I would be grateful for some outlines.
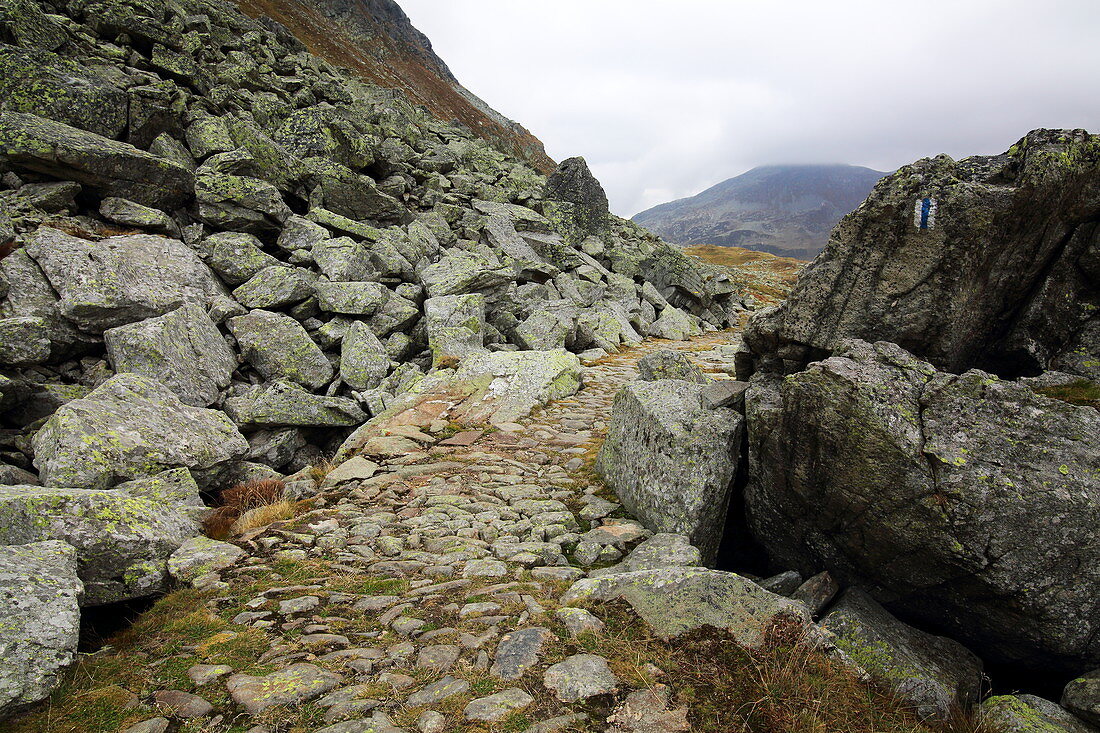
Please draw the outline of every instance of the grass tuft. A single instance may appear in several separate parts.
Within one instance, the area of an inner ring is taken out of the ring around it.
[[[220,506],[204,520],[204,533],[211,538],[221,540],[230,536],[265,524],[275,520],[293,516],[295,506],[284,498],[285,484],[281,479],[261,479],[238,484],[220,493]],[[259,521],[266,516],[275,517],[265,522]],[[240,525],[246,514],[251,514],[248,520]]]

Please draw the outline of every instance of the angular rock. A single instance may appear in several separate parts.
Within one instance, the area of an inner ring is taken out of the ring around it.
[[[340,683],[341,677],[309,663],[296,663],[273,673],[260,677],[243,674],[234,674],[227,679],[227,687],[234,702],[241,706],[250,714],[255,716],[274,706],[297,706],[326,694],[336,688]]]
[[[242,356],[268,380],[284,378],[316,390],[331,381],[334,371],[331,364],[298,321],[288,316],[263,310],[253,310],[249,314],[230,319],[228,323],[229,328],[240,345]]]
[[[794,600],[803,603],[809,608],[812,615],[817,616],[837,595],[840,591],[840,586],[826,570],[806,580],[790,597]]]
[[[186,203],[193,191],[193,175],[190,170],[176,162],[150,154],[130,145],[64,124],[30,114],[14,112],[0,112],[0,153],[13,163],[34,171],[65,180],[75,180],[106,196],[120,197],[163,210],[171,210]]]
[[[205,171],[201,169],[195,178],[195,194],[200,218],[213,226],[223,229],[256,233],[277,229],[292,213],[285,203],[278,189],[271,183],[252,177]]]
[[[116,491],[98,491],[27,486],[0,486],[0,544],[22,545],[50,540],[60,540],[76,548],[80,577],[84,584],[83,606],[93,606],[149,596],[165,590],[168,580],[166,560],[185,540],[198,534],[199,527],[191,512],[181,505],[168,505]]]
[[[559,701],[569,703],[586,700],[592,697],[614,693],[618,690],[619,681],[609,667],[605,658],[589,654],[576,654],[548,668],[543,677],[544,684]]]
[[[223,389],[227,387],[237,366],[237,358],[201,305],[187,305],[165,315],[106,330],[104,336],[109,361],[116,372],[137,374],[158,381],[170,389],[187,405],[205,407],[214,403]]]
[[[922,632],[898,621],[864,592],[853,588],[847,590],[822,621],[822,626],[835,634],[835,643],[876,681],[894,691],[897,696],[911,706],[922,719],[949,720],[956,706],[966,708],[979,700],[982,680],[982,663],[976,656],[954,641]]]
[[[42,318],[30,316],[16,316],[18,317],[0,319],[0,364],[7,366],[24,366],[43,363],[49,359],[51,352],[50,330],[47,321]]]
[[[376,388],[388,374],[391,363],[384,346],[364,322],[356,320],[343,340],[341,349],[340,378],[355,390],[368,390]]]
[[[314,286],[320,308],[325,311],[340,314],[366,316],[375,313],[386,300],[389,292],[383,285],[375,282],[332,282],[318,281]]]
[[[547,181],[545,192],[546,198],[568,204],[568,206],[549,215],[551,221],[566,240],[577,244],[589,235],[597,235],[607,230],[609,216],[608,199],[601,184],[592,174],[584,158],[574,157],[561,162]]]
[[[219,232],[208,237],[201,242],[199,247],[207,264],[227,283],[234,286],[243,284],[266,268],[281,265],[280,260],[262,251],[260,242],[254,235],[238,232]]]
[[[75,661],[80,628],[80,603],[84,591],[83,584],[77,575],[77,553],[73,547],[60,541],[46,541],[13,546],[0,546],[0,649],[5,663],[0,666],[0,720],[9,717],[13,712],[47,698],[61,683],[61,672]]]
[[[750,526],[777,564],[810,573],[825,568],[843,585],[861,585],[902,619],[935,625],[950,617],[953,635],[988,661],[1073,670],[1100,660],[1094,600],[1100,592],[1100,549],[1089,538],[1100,519],[1099,412],[1040,396],[1027,387],[974,370],[961,375],[942,373],[892,344],[851,342],[837,355],[787,378],[755,377],[747,399],[750,477],[746,492]]]
[[[239,425],[259,426],[342,427],[358,426],[366,420],[367,416],[355,401],[345,398],[315,395],[304,390],[292,382],[280,380],[263,387],[254,387],[245,395],[226,399],[225,412]]]
[[[106,329],[165,314],[187,304],[204,305],[223,291],[215,276],[190,248],[180,241],[151,235],[133,235],[114,237],[94,242],[70,236],[54,229],[43,227],[29,238],[25,250],[35,260],[60,298],[60,312],[79,329],[98,334]]]
[[[674,380],[688,381],[707,385],[713,381],[685,354],[681,352],[668,350],[661,350],[643,356],[638,362],[639,379],[643,381]]]
[[[210,469],[242,456],[248,451],[247,441],[221,412],[186,406],[165,386],[148,378],[133,374],[120,374],[110,379],[84,398],[71,401],[60,408],[33,437],[35,464],[45,485],[98,489],[108,488],[123,480],[155,474],[170,468]]]
[[[278,265],[264,268],[252,276],[249,280],[233,291],[233,297],[244,306],[251,309],[279,308],[297,304],[314,294],[314,286],[299,268]]]
[[[437,262],[425,268],[419,275],[431,298],[466,294],[488,290],[502,285],[512,280],[514,276],[512,269],[502,265],[499,261],[494,261],[479,253],[460,251],[450,251]]]
[[[485,300],[482,294],[454,295],[429,298],[424,306],[429,346],[433,355],[433,366],[438,367],[455,367],[467,356],[487,353],[484,344],[485,318]]]
[[[649,335],[658,338],[680,341],[688,340],[690,337],[700,335],[702,331],[698,324],[689,314],[678,308],[670,306],[664,309],[659,317],[648,328]]]
[[[612,724],[606,733],[689,733],[692,728],[687,718],[688,708],[671,709],[670,692],[666,685],[657,685],[651,689],[637,690],[629,694],[623,702],[608,718],[608,723]]]
[[[704,563],[713,562],[724,531],[732,484],[735,479],[744,419],[737,413],[729,409],[706,410],[700,404],[701,386],[692,382],[664,380],[653,382],[636,382],[627,384],[615,398],[608,435],[597,457],[596,470],[614,490],[628,510],[654,531],[686,535],[701,552]]]
[[[152,230],[178,238],[181,232],[177,223],[163,211],[120,198],[109,197],[102,200],[100,207],[100,214],[107,220],[118,224]]]
[[[188,505],[205,510],[205,505],[201,497],[199,487],[188,468],[175,468],[154,475],[137,478],[117,485],[113,490],[144,498],[158,503]]]
[[[195,537],[186,541],[168,558],[167,565],[169,574],[176,580],[186,584],[206,574],[220,571],[232,565],[246,555],[245,551],[238,546],[204,537]]]
[[[563,606],[594,601],[626,600],[661,638],[671,638],[707,625],[727,630],[742,646],[755,649],[763,642],[766,630],[778,619],[789,619],[802,624],[809,624],[809,616],[804,606],[766,591],[754,583],[733,573],[705,569],[671,568],[609,575],[577,581],[562,598]]]
[[[311,250],[312,257],[323,274],[333,282],[361,282],[370,280],[375,273],[374,267],[371,260],[369,247],[348,237],[341,237],[336,239],[328,239],[314,244]]]

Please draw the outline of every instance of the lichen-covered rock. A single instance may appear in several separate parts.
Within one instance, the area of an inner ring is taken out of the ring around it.
[[[631,382],[619,392],[613,405],[608,435],[597,457],[596,469],[631,513],[654,531],[684,534],[701,550],[704,563],[713,562],[724,531],[727,510],[736,473],[744,419],[735,411],[724,408],[709,410],[700,405],[701,384],[684,381]]]
[[[980,719],[993,730],[1006,733],[1096,733],[1097,729],[1074,716],[1054,702],[1032,695],[1003,695],[989,698],[980,706]]]
[[[539,352],[535,351],[497,352],[471,356],[463,361],[454,377],[457,382],[477,385],[476,392],[455,411],[455,417],[470,425],[485,422],[497,424],[515,421],[526,416],[536,407],[575,394],[583,385],[583,371],[579,359],[574,355],[564,351]]]
[[[165,314],[187,304],[204,305],[224,291],[211,271],[184,242],[151,235],[133,235],[114,237],[95,242],[71,236],[52,228],[42,227],[29,238],[25,250],[41,269],[60,298],[58,306],[61,314],[76,327],[89,333],[100,333],[105,329]]]
[[[321,388],[331,380],[334,372],[332,365],[298,321],[285,315],[263,310],[255,310],[245,315],[230,319],[228,323],[229,328],[238,342],[244,359],[251,364],[268,380],[285,378],[312,389]]]
[[[468,356],[487,353],[484,345],[485,317],[485,297],[480,294],[454,295],[429,298],[425,303],[424,308],[429,347],[432,351],[434,367],[454,367]]]
[[[465,294],[483,291],[505,284],[514,278],[514,271],[499,262],[495,261],[480,253],[452,250],[438,261],[427,267],[419,275],[431,298]]]
[[[275,185],[256,178],[217,172],[201,171],[195,178],[195,192],[200,217],[209,224],[225,229],[255,233],[275,229],[292,214]]]
[[[550,220],[568,242],[580,243],[586,236],[602,234],[608,229],[609,206],[606,194],[601,184],[593,175],[583,157],[574,157],[561,162],[546,183],[545,198],[566,204],[549,215]]]
[[[982,674],[982,661],[959,644],[947,638],[924,633],[897,620],[865,593],[855,587],[847,590],[822,620],[821,625],[835,635],[835,643],[844,653],[879,683],[893,690],[898,697],[912,707],[922,719],[949,719],[957,707],[967,708],[978,701],[981,692]]]
[[[160,210],[120,198],[114,197],[107,197],[101,202],[99,212],[104,218],[113,223],[150,230],[162,233],[178,238],[181,233],[178,224],[167,214]]]
[[[15,112],[0,112],[0,153],[10,161],[32,170],[62,179],[78,181],[104,195],[129,199],[148,206],[170,210],[183,204],[191,197],[194,185],[192,172],[181,164],[143,151],[130,145],[31,114]]]
[[[369,281],[375,272],[368,246],[349,237],[341,237],[334,239],[328,239],[315,243],[311,249],[311,255],[323,274],[332,281],[357,282]]]
[[[187,305],[165,315],[106,330],[104,336],[108,358],[117,373],[133,373],[156,380],[173,391],[185,404],[205,408],[217,400],[221,390],[228,386],[237,364],[237,358],[203,308],[196,305]]]
[[[638,362],[639,379],[645,381],[654,381],[671,379],[706,384],[713,381],[686,355],[681,352],[666,350],[661,350],[643,356]]]
[[[702,558],[699,549],[691,544],[686,536],[669,533],[658,533],[640,544],[626,556],[623,561],[613,566],[590,571],[588,576],[594,578],[614,574],[666,568],[700,566]]]
[[[749,580],[733,573],[697,568],[667,568],[609,575],[577,581],[562,598],[563,605],[578,605],[590,602],[625,600],[661,638],[671,638],[705,626],[710,626],[728,631],[738,643],[748,648],[758,648],[764,641],[766,632],[773,623],[786,619],[802,624],[809,624],[809,615],[804,606],[765,590]]]
[[[18,316],[10,318],[0,318],[0,365],[9,366],[24,366],[43,363],[50,358],[52,348],[47,320],[31,316]]]
[[[261,242],[251,234],[239,232],[219,232],[208,237],[200,243],[199,249],[208,265],[227,283],[234,286],[243,284],[268,267],[278,266],[282,263],[275,257],[264,252],[261,248]]]
[[[1005,381],[977,370],[958,375],[943,373],[892,344],[851,342],[834,356],[784,379],[763,375],[754,377],[747,398],[750,478],[746,491],[750,527],[777,564],[810,573],[825,568],[843,585],[860,584],[901,618],[940,626],[949,617],[953,635],[988,661],[1076,671],[1099,660],[1100,547],[1091,539],[1100,520],[1100,412],[1040,396],[1021,383]]]
[[[49,50],[56,50],[66,42],[68,37],[64,29],[46,14],[39,5],[31,0],[6,0],[0,7],[0,40],[18,45]]]
[[[668,306],[662,311],[660,315],[647,329],[649,335],[654,337],[672,340],[682,341],[701,334],[702,330],[697,321],[688,313],[676,307]]]
[[[251,715],[257,715],[274,706],[295,706],[316,698],[336,688],[341,680],[340,676],[309,663],[298,663],[261,677],[243,674],[234,674],[227,679],[227,687],[234,702],[240,705]]]
[[[349,282],[345,281],[333,282],[318,281],[314,286],[319,306],[323,311],[346,315],[368,316],[376,312],[388,299],[388,290],[382,285],[376,282]]]
[[[233,291],[233,297],[244,306],[251,309],[281,308],[299,303],[314,294],[314,286],[300,269],[279,264],[275,266],[266,267],[255,274],[246,282]]]
[[[77,575],[77,553],[73,547],[61,541],[46,541],[14,546],[0,546],[0,653],[4,662],[0,667],[0,721],[24,707],[46,699],[62,682],[61,672],[75,660],[80,628],[80,603],[85,588]]]
[[[343,427],[356,426],[364,422],[367,417],[356,401],[346,398],[315,395],[288,381],[278,380],[264,387],[254,386],[247,394],[226,400],[225,411],[238,425],[260,426]]]
[[[1050,369],[1070,370],[1091,378],[1100,377],[1100,291],[1096,286],[1100,265],[1094,232],[1095,202],[1100,194],[1100,137],[1081,130],[1034,130],[1001,156],[973,156],[957,162],[944,155],[918,161],[881,180],[863,205],[839,223],[824,253],[802,272],[792,293],[778,310],[754,316],[744,337],[752,352],[743,367],[789,373],[833,350],[846,338],[892,342],[952,373],[975,367],[1011,378]]]
[[[0,44],[0,98],[3,109],[14,112],[31,113],[109,138],[116,138],[126,129],[128,104],[126,94],[120,89],[85,71],[73,61],[43,50],[19,48]]]
[[[0,486],[0,544],[22,545],[50,540],[60,540],[76,548],[80,578],[86,587],[82,605],[94,606],[153,595],[164,590],[168,581],[166,560],[183,542],[199,533],[199,526],[192,512],[184,506],[165,504],[121,492],[27,486]]]
[[[1065,688],[1061,700],[1061,705],[1075,715],[1094,726],[1100,726],[1100,670],[1095,670],[1071,680]]]
[[[362,391],[376,388],[389,372],[391,362],[384,346],[364,322],[356,321],[350,328],[341,345],[340,376],[343,381],[354,389]]]
[[[232,565],[246,555],[245,551],[235,545],[201,536],[189,539],[170,555],[167,561],[168,572],[175,580],[185,583],[189,583],[207,574],[220,571]]]
[[[244,455],[248,449],[247,441],[225,415],[217,411],[187,406],[165,386],[151,379],[135,374],[121,374],[111,378],[84,398],[69,402],[57,410],[33,437],[34,462],[45,485],[94,489],[109,488],[123,480],[155,474],[170,468],[209,469]]]
[[[195,507],[202,511],[206,509],[200,493],[200,488],[188,468],[175,468],[154,475],[141,477],[116,485],[113,490],[148,499],[158,503],[187,505]]]

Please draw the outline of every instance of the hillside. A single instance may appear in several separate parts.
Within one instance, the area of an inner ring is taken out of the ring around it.
[[[444,62],[433,50],[430,40],[415,28],[398,4],[392,0],[323,0],[307,3],[297,0],[237,0],[242,11],[255,18],[270,18],[282,25],[315,55],[347,69],[364,80],[383,87],[404,91],[413,103],[424,106],[442,122],[458,122],[505,153],[515,155],[543,173],[553,171],[554,163],[546,154],[542,143],[521,125],[505,117],[461,85]]]
[[[841,217],[855,209],[884,173],[861,167],[844,165],[781,165],[760,167],[716,185],[695,196],[659,205],[633,216],[633,220],[675,244],[733,246],[810,260],[823,249],[831,231]]]

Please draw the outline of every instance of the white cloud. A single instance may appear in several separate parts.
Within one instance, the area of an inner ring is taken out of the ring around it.
[[[955,156],[999,152],[1034,127],[1100,127],[1100,96],[1095,93],[1100,63],[1100,4],[1092,0],[1049,0],[1040,6],[1024,0],[926,0],[920,3],[887,3],[880,0],[679,0],[675,3],[644,0],[399,0],[417,27],[424,31],[460,81],[498,110],[525,125],[544,142],[555,160],[583,154],[604,184],[616,212],[627,216],[664,200],[689,195],[757,165],[787,162],[846,162],[888,170],[923,156],[946,152]]]

